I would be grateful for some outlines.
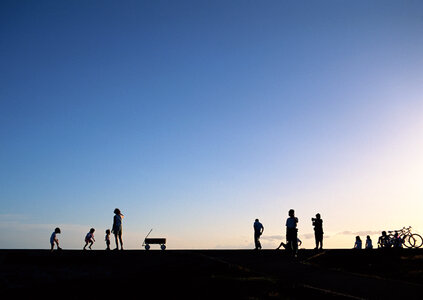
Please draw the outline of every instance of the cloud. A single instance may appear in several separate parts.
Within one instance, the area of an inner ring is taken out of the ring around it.
[[[361,236],[372,235],[376,235],[381,234],[382,231],[374,231],[368,230],[370,231],[359,231],[355,232],[351,231],[345,231],[337,233],[337,235],[346,235]]]
[[[301,238],[304,239],[313,239],[314,238],[314,234],[310,233],[306,234],[301,235]]]
[[[270,242],[277,241],[283,241],[285,238],[285,236],[279,235],[270,235],[268,236],[264,235],[259,238],[263,241],[272,241]],[[299,234],[299,238],[305,240],[310,239],[314,239],[314,233],[307,233],[305,234]],[[330,237],[325,235],[325,238],[329,238]]]
[[[266,241],[279,241],[283,240],[283,236],[281,235],[267,235],[269,236],[264,235],[260,237],[261,240]]]

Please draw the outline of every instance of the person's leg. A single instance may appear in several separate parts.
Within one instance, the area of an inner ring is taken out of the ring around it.
[[[114,250],[116,250],[120,249],[118,247],[118,234],[116,233],[114,234],[115,238],[116,249]]]
[[[123,246],[122,235],[122,231],[119,232],[119,237],[121,248],[121,250],[123,250]]]
[[[255,250],[258,250],[259,248],[259,235],[256,233],[254,233],[254,240],[255,246]]]
[[[286,248],[286,244],[282,242],[281,241],[280,245],[275,249],[278,250],[282,247]]]
[[[92,250],[93,241],[91,241],[89,247],[90,250]]]
[[[315,245],[316,245],[315,249],[318,249],[319,245],[319,237],[317,233],[315,231]]]
[[[296,255],[298,251],[298,243],[297,230],[295,230],[297,229],[293,230],[293,235],[292,233],[293,237],[292,241],[293,247],[293,251],[294,255]]]
[[[84,244],[83,250],[86,250],[86,245],[87,247],[88,243],[89,242],[85,241],[85,246]]]
[[[50,249],[51,253],[54,249],[54,243],[51,243],[51,251]]]

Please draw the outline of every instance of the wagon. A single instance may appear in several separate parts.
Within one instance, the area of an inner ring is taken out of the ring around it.
[[[143,244],[146,250],[149,250],[151,244],[158,244],[162,250],[165,250],[166,248],[166,238],[145,238],[144,243],[145,244]]]
[[[149,250],[150,249],[150,245],[154,244],[158,244],[162,250],[165,250],[166,248],[166,238],[148,238],[149,234],[151,233],[152,229],[150,231],[144,240],[143,245],[145,248],[145,250]]]

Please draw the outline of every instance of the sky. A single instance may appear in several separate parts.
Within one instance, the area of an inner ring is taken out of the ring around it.
[[[5,1],[0,4],[0,248],[49,248],[49,238],[55,227],[61,227],[60,244],[65,249],[83,248],[85,235],[91,227],[96,228],[94,249],[105,249],[104,231],[112,226],[114,209],[119,207],[124,215],[123,226],[124,247],[139,250],[145,236],[153,227],[152,237],[167,237],[167,249],[253,249],[253,221],[258,217],[264,226],[263,248],[276,248],[285,238],[285,224],[289,209],[295,208],[302,247],[314,248],[312,217],[319,212],[323,218],[325,248],[353,248],[356,235],[371,235],[375,243],[381,231],[411,226],[414,232],[423,232],[423,1],[128,1]]]

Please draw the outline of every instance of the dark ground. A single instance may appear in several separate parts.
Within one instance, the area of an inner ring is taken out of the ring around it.
[[[312,250],[300,250],[298,258],[294,259],[284,251],[264,250],[257,252],[253,250],[153,250],[97,251],[64,250],[51,253],[46,250],[0,250],[0,287],[2,296],[11,296],[15,299],[20,298],[28,298],[90,299],[215,299],[309,299],[313,297],[323,299],[401,299],[406,297],[410,299],[422,299],[423,275],[423,250],[402,249],[401,251],[365,250],[360,251],[348,250],[326,250],[322,252],[316,252]]]

